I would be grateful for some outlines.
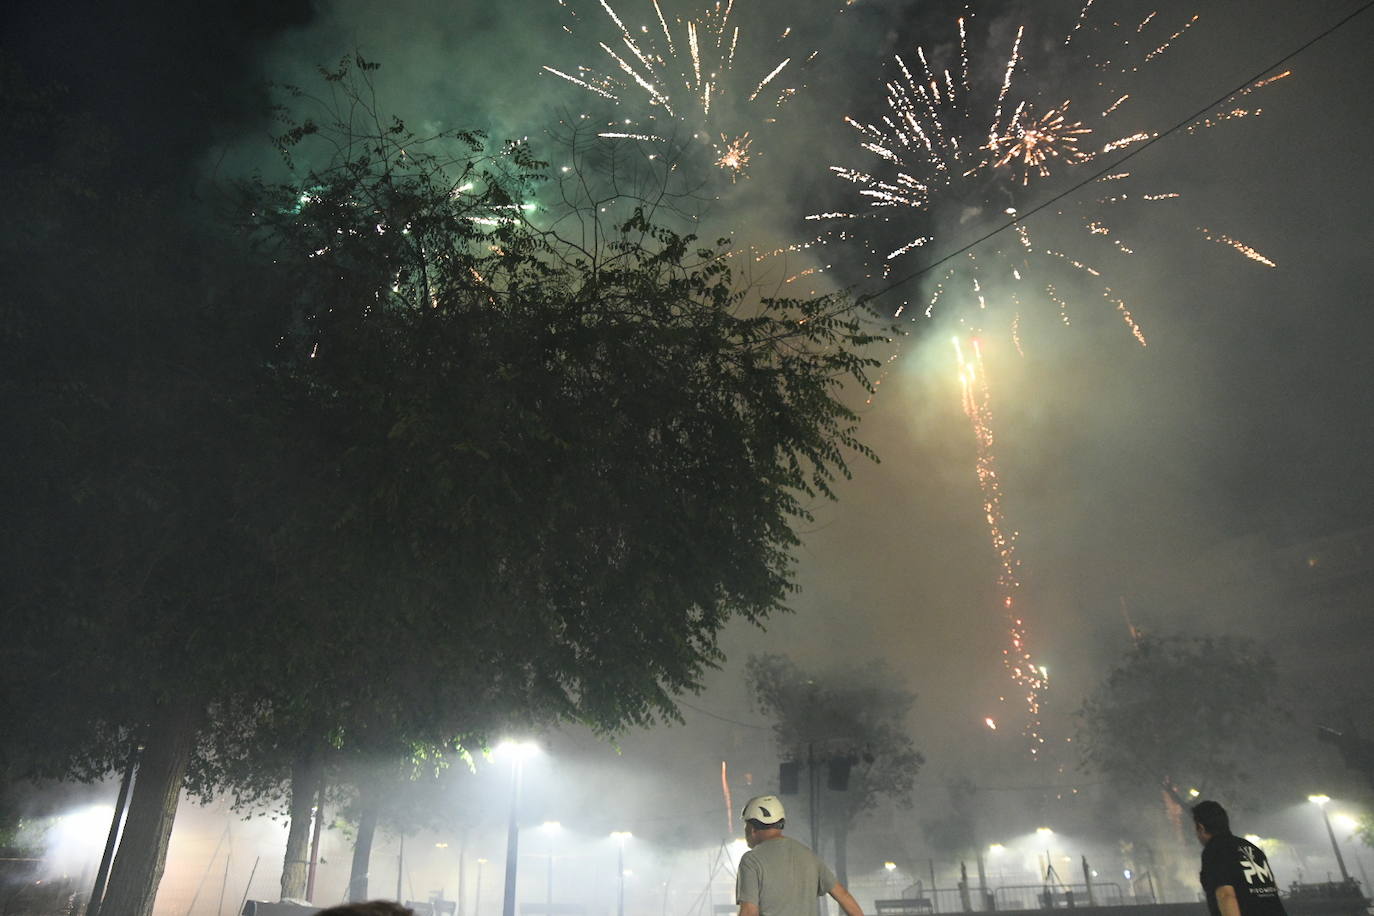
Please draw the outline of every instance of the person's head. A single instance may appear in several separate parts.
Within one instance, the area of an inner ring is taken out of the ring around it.
[[[1200,843],[1206,844],[1213,836],[1230,835],[1229,816],[1224,808],[1216,801],[1204,800],[1190,808],[1195,825],[1195,831]]]
[[[752,848],[760,842],[780,835],[785,826],[785,810],[780,800],[772,795],[752,797],[745,805],[742,814],[744,822],[746,843]]]
[[[395,902],[383,900],[375,900],[367,902],[348,903],[320,911],[316,916],[414,916],[414,911]]]

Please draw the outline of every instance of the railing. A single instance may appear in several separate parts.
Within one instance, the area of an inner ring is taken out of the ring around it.
[[[859,881],[851,888],[859,897],[873,901],[872,912],[877,916],[931,916],[950,913],[1081,908],[1091,906],[1120,906],[1153,901],[1127,897],[1117,883],[1093,881],[1090,897],[1087,885],[1059,885],[1031,884],[990,887],[985,895],[977,886],[929,888],[924,886],[913,886],[895,895],[891,886],[875,886]]]
[[[994,894],[998,910],[1021,910],[1069,908],[1091,906],[1120,906],[1126,902],[1119,886],[1109,882],[1093,882],[1090,891],[1087,885],[1022,885],[997,888]]]

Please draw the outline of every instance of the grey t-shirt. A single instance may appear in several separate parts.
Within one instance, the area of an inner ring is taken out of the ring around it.
[[[737,875],[736,903],[756,903],[763,916],[816,916],[816,897],[827,893],[838,883],[834,873],[806,846],[788,837],[780,836],[760,843],[742,856]]]

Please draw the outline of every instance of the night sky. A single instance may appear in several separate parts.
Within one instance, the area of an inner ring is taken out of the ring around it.
[[[1366,721],[1374,687],[1361,650],[1369,646],[1374,494],[1367,459],[1374,442],[1371,173],[1374,13],[1367,13],[1288,63],[1294,75],[1245,100],[1263,114],[1159,142],[1130,162],[1138,187],[1180,192],[1176,205],[1110,214],[1136,253],[1111,260],[1105,279],[1128,303],[1150,342],[1142,349],[1105,303],[1072,299],[1068,327],[1050,302],[1023,301],[1024,356],[1011,344],[1008,308],[984,315],[983,332],[1008,527],[1016,530],[1031,648],[1051,672],[1045,728],[1056,742],[1072,734],[1071,714],[1129,643],[1128,622],[1153,633],[1244,635],[1270,647],[1290,674],[1296,735],[1316,721]],[[665,804],[687,821],[721,820],[720,759],[768,784],[769,738],[741,685],[748,652],[777,651],[818,669],[883,659],[919,696],[911,727],[929,762],[917,784],[917,812],[883,824],[912,857],[924,855],[923,829],[947,804],[946,786],[958,775],[1010,788],[1083,783],[1068,749],[1039,764],[1021,754],[1000,652],[1005,639],[989,542],[949,339],[966,310],[952,300],[923,319],[929,276],[876,300],[889,316],[905,298],[917,303],[899,323],[905,334],[872,404],[852,393],[881,464],[854,459],[854,476],[805,528],[795,612],[760,631],[733,624],[723,636],[729,661],[685,711],[686,725],[627,736],[616,751],[573,731],[548,736],[551,782],[531,805],[654,824],[646,809]],[[529,136],[537,151],[548,126],[573,112],[606,112],[591,95],[540,70],[602,61],[594,42],[615,36],[596,3],[579,3],[582,19],[570,35],[556,2],[321,2],[173,5],[33,4],[5,12],[6,52],[36,80],[66,83],[70,106],[94,110],[146,142],[119,170],[133,183],[174,174],[192,190],[212,172],[268,164],[265,81],[297,81],[355,48],[377,62],[383,102],[414,123],[485,128],[496,138]],[[876,118],[894,53],[948,46],[962,3],[861,1],[839,14],[837,1],[737,0],[744,29],[795,25],[795,46],[821,50],[803,91],[755,136],[750,177],[716,187],[711,219],[731,229],[737,244],[767,248],[814,232],[804,215],[854,204],[853,188],[827,173],[829,164],[873,165],[841,117]],[[1160,19],[1202,18],[1133,85],[1142,114],[1161,131],[1275,62],[1359,5],[1343,1],[1215,0],[1199,4],[1161,3]],[[1076,2],[976,3],[979,24],[997,37],[1023,22],[1037,41],[1061,37],[1079,9]],[[1057,811],[1045,790],[985,795],[987,818],[1017,827]],[[1020,88],[1045,79],[1047,96],[1073,97],[1093,79],[1074,57],[1018,74]],[[974,238],[973,228],[908,214],[935,241],[901,262],[906,273]],[[1038,239],[1067,251],[1082,244],[1083,229],[1051,208],[1027,222]],[[1346,545],[1339,588],[1315,599],[1298,578],[1321,565],[1332,542]],[[817,255],[821,284],[863,283],[863,264],[839,248]],[[1270,270],[1200,236],[1203,225],[1242,240],[1277,262]],[[974,54],[975,76],[996,80],[1005,52]],[[625,20],[652,22],[650,4],[620,0]],[[1251,808],[1275,814],[1309,790]],[[1023,211],[1038,200],[1035,182],[1017,194]],[[1138,5],[1099,0],[1103,22],[1117,9]],[[1314,749],[1311,764],[1340,772]],[[985,715],[1006,725],[991,735]]]

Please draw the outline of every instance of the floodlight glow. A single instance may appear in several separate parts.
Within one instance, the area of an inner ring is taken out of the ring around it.
[[[1344,830],[1353,832],[1358,829],[1359,825],[1358,820],[1354,817],[1345,813],[1338,813],[1332,816],[1333,821]]]
[[[552,833],[561,830],[561,822],[551,820],[544,822],[540,828],[546,832]]]
[[[885,861],[883,866],[887,871],[891,872],[895,870],[897,866],[895,862],[889,861]]]
[[[1319,806],[1323,806],[1330,802],[1331,800],[1330,796],[1322,794],[1308,795],[1308,801],[1316,804]]]
[[[498,756],[509,757],[517,761],[526,759],[539,752],[539,746],[531,741],[506,740],[501,742],[493,749],[493,753]]]
[[[1263,839],[1259,835],[1253,834],[1246,834],[1243,838],[1252,844],[1259,845]]]
[[[632,838],[633,834],[628,831],[612,831],[610,837],[623,843],[624,841]]]
[[[1190,798],[1196,798],[1200,795],[1200,791],[1195,788],[1191,788],[1187,791]]]
[[[1054,834],[1054,832],[1051,828],[1047,827],[1039,827],[1036,831],[1037,835],[1044,837],[1045,836],[1050,836]]]
[[[992,843],[988,848],[989,853],[997,853],[1003,851],[1005,847],[999,843]]]

